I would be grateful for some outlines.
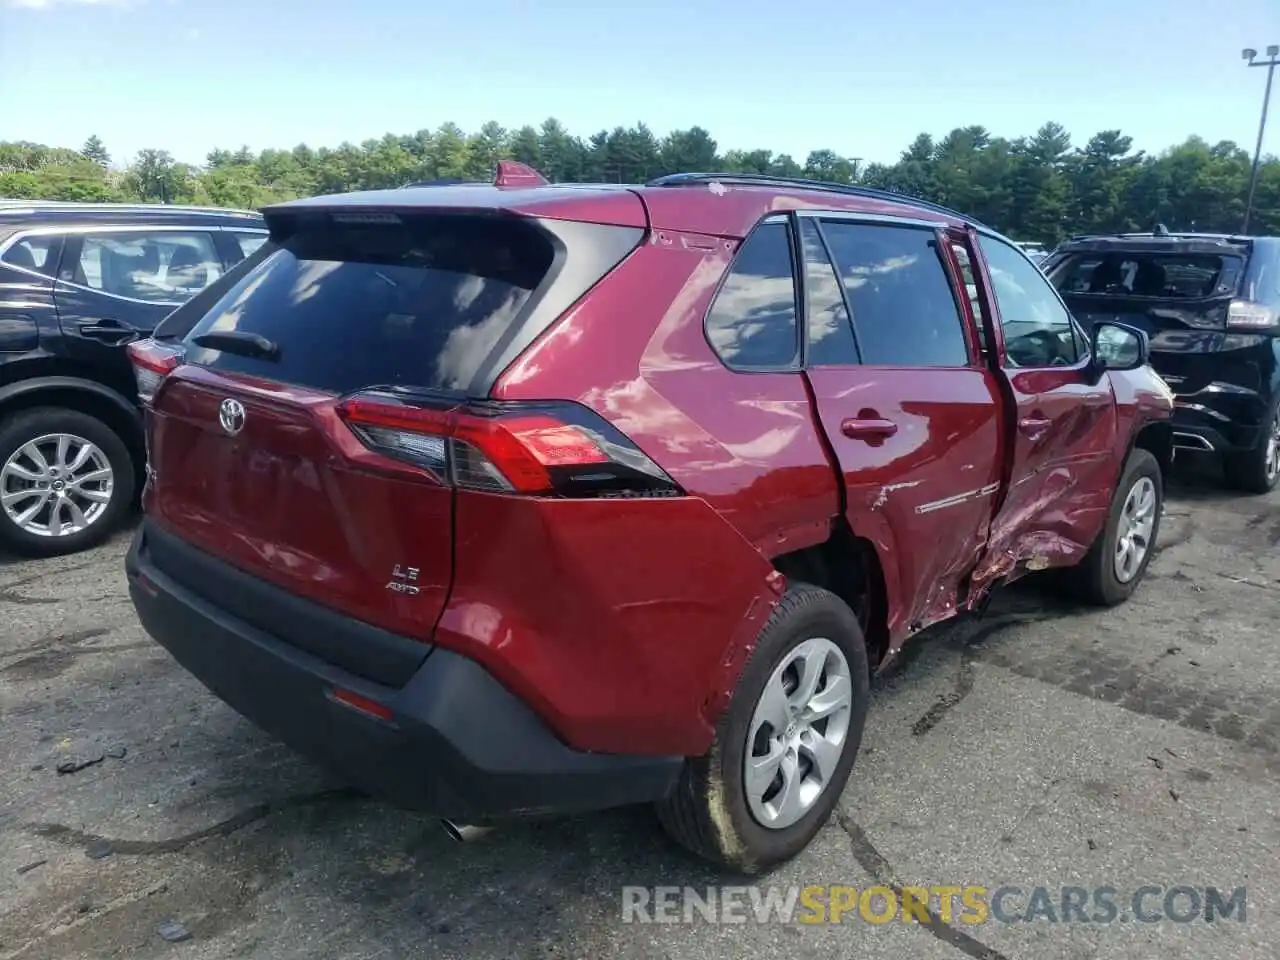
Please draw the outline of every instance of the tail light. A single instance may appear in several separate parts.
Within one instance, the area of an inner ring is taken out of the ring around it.
[[[574,403],[471,403],[442,409],[366,393],[347,398],[338,405],[337,413],[367,449],[415,473],[425,471],[441,482],[458,488],[495,492],[573,497],[677,496],[683,492],[658,465],[608,422],[591,411]]]
[[[1275,309],[1264,304],[1246,300],[1235,300],[1230,304],[1227,320],[1227,325],[1229,329],[1258,330],[1268,329],[1280,325],[1280,317]]]
[[[150,404],[165,377],[177,367],[181,361],[182,351],[179,345],[166,343],[149,338],[129,344],[127,350],[132,366],[139,398],[144,405]]]

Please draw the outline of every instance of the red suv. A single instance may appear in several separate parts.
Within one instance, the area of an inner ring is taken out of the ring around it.
[[[1010,241],[948,209],[870,189],[737,175],[677,175],[640,186],[553,186],[520,165],[502,164],[496,183],[404,188],[303,200],[266,209],[271,241],[131,350],[149,421],[145,519],[126,562],[132,597],[144,627],[189,671],[246,717],[370,792],[461,824],[654,801],[669,832],[696,852],[741,870],[758,870],[798,853],[829,817],[855,760],[868,707],[868,676],[932,623],[981,607],[992,589],[1029,571],[1061,567],[1086,599],[1112,605],[1133,592],[1152,556],[1171,451],[1171,394],[1150,371],[1142,332],[1105,322],[1088,339],[1035,265]]]

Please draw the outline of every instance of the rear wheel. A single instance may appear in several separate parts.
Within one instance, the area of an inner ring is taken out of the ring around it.
[[[135,475],[128,448],[111,428],[92,416],[70,409],[43,407],[22,411],[0,424],[0,543],[28,556],[53,556],[77,552],[100,542],[115,529],[134,496]]]
[[[1226,480],[1229,485],[1243,492],[1265,494],[1276,488],[1280,475],[1280,400],[1276,400],[1272,407],[1269,419],[1254,447],[1245,451],[1231,453],[1224,456],[1223,467]]]
[[[1077,566],[1066,571],[1072,592],[1080,599],[1096,605],[1111,606],[1127,600],[1143,577],[1153,555],[1163,507],[1163,479],[1159,463],[1148,450],[1137,448],[1130,453],[1113,496],[1106,526],[1089,551]]]
[[[706,859],[751,874],[791,858],[804,849],[829,818],[848,779],[860,745],[868,703],[869,678],[865,640],[854,613],[842,600],[822,588],[794,583],[775,609],[742,673],[729,706],[719,722],[709,754],[688,760],[674,795],[658,805],[659,820],[677,841]]]

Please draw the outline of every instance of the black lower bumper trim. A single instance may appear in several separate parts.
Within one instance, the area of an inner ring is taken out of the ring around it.
[[[1172,425],[1174,447],[1180,452],[1195,453],[1230,453],[1253,449],[1257,444],[1260,431],[1259,427],[1247,427],[1233,424],[1213,425],[1207,424],[1198,418],[1183,417],[1175,419]]]
[[[661,799],[673,789],[684,758],[593,754],[576,751],[559,741],[531,710],[474,661],[436,647],[405,686],[397,689],[372,683],[237,619],[163,574],[149,559],[146,525],[137,534],[126,561],[130,592],[143,627],[187,670],[247,719],[363,790],[399,805],[460,821],[488,820],[512,816],[588,811]],[[348,690],[389,707],[392,718],[383,720],[333,700],[333,688]]]

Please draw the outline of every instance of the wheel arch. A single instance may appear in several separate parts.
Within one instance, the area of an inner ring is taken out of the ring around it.
[[[1141,425],[1133,434],[1125,457],[1126,461],[1134,449],[1144,449],[1151,453],[1160,465],[1162,476],[1167,479],[1172,469],[1174,457],[1173,427],[1169,420],[1149,420]],[[1122,462],[1120,471],[1124,471]]]
[[[801,581],[825,588],[839,597],[853,609],[863,630],[868,650],[868,660],[873,670],[881,663],[890,648],[889,611],[897,596],[896,567],[885,564],[883,555],[892,551],[889,530],[874,530],[874,538],[856,533],[846,517],[842,515],[832,519],[828,537],[821,542],[772,558],[773,566],[789,580]]]
[[[125,444],[134,462],[136,475],[140,475],[145,462],[142,414],[134,403],[115,389],[93,380],[73,375],[58,374],[25,378],[0,386],[0,420],[22,411],[45,406],[72,409],[100,420],[115,432]]]

